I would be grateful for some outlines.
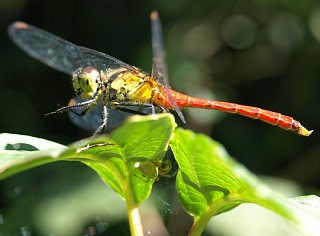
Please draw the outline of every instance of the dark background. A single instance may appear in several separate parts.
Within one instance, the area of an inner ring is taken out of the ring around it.
[[[306,128],[315,130],[311,137],[303,137],[257,121],[235,115],[227,115],[220,112],[189,109],[184,112],[187,120],[185,127],[196,132],[206,133],[223,144],[231,155],[255,172],[285,178],[299,183],[306,193],[315,193],[320,184],[320,148],[318,142],[320,127],[319,123],[320,117],[318,106],[320,99],[319,87],[320,75],[320,5],[317,0],[295,1],[228,1],[220,0],[194,1],[190,0],[168,1],[109,1],[95,0],[91,1],[77,0],[72,1],[58,0],[53,1],[1,0],[0,5],[0,131],[36,136],[67,144],[88,136],[88,132],[75,127],[69,120],[67,114],[44,117],[45,113],[56,110],[59,104],[66,105],[73,94],[70,82],[70,77],[54,70],[29,57],[11,42],[7,34],[7,26],[12,22],[18,20],[27,22],[77,44],[104,52],[147,71],[151,70],[152,56],[149,14],[154,9],[159,11],[163,27],[163,34],[172,89],[191,95],[257,106],[289,115],[300,121]],[[85,167],[76,164],[60,163],[37,168],[10,178],[0,183],[2,199],[0,207],[5,219],[9,215],[15,216],[14,210],[21,216],[21,224],[16,222],[12,228],[30,224],[21,214],[26,207],[22,200],[17,200],[22,193],[29,197],[27,205],[31,202],[36,202],[45,195],[57,194],[56,187],[62,192],[68,188],[68,180],[74,188],[73,177],[78,183],[94,177],[93,173]],[[37,227],[30,225],[30,231],[37,231]],[[21,206],[17,207],[17,201],[22,201]],[[28,216],[30,208],[23,213]]]

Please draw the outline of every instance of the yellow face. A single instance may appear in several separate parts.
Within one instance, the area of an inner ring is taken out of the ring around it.
[[[72,76],[72,82],[75,93],[77,96],[83,99],[89,99],[94,97],[99,87],[101,81],[99,72],[95,69],[91,67],[86,67],[85,69],[81,68],[74,72]]]

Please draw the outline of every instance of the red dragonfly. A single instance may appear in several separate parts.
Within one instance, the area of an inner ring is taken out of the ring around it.
[[[152,43],[153,51],[153,63],[151,76],[138,68],[125,63],[107,54],[76,45],[31,25],[21,22],[15,22],[9,26],[9,34],[14,42],[31,56],[59,71],[72,75],[72,82],[75,93],[81,100],[77,99],[72,103],[49,114],[71,111],[73,121],[81,126],[94,121],[100,120],[95,133],[103,132],[107,125],[109,111],[115,110],[139,112],[141,107],[143,113],[150,113],[163,112],[169,110],[175,110],[183,122],[186,122],[180,109],[189,107],[205,109],[211,109],[238,114],[262,121],[296,133],[308,137],[312,132],[303,127],[300,122],[295,120],[291,117],[274,112],[255,107],[192,97],[172,90],[169,85],[161,34],[161,25],[158,13],[154,11],[151,15]],[[99,107],[100,119],[96,117],[95,107]],[[88,118],[79,121],[78,116]]]

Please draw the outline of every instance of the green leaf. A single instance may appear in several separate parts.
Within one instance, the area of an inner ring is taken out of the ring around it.
[[[297,226],[301,231],[307,235],[319,235],[320,229],[320,199],[318,196],[312,195],[308,195],[310,196],[301,196],[293,198],[289,198],[288,201],[288,208],[292,210],[293,214],[294,214],[293,221],[295,221]]]
[[[27,169],[43,164],[61,160],[79,161],[87,165],[96,171],[99,176],[116,192],[125,199],[127,205],[130,228],[132,235],[142,235],[143,231],[137,206],[148,197],[151,191],[154,181],[158,178],[159,170],[163,158],[166,152],[170,138],[176,125],[173,116],[169,114],[158,114],[160,115],[142,116],[134,116],[108,136],[104,135],[77,142],[70,147],[66,147],[46,140],[26,136],[3,134],[0,138],[0,147],[3,149],[0,152],[0,178],[4,178]]]
[[[65,160],[74,161],[81,161],[96,171],[102,179],[114,189],[121,196],[126,199],[130,196],[137,205],[149,196],[153,182],[158,178],[159,166],[166,151],[170,139],[175,126],[173,116],[169,114],[161,114],[150,116],[134,116],[108,136],[103,135],[99,137],[90,138],[86,140],[82,140],[68,147],[46,140],[23,135],[5,134],[0,135],[0,146],[2,150],[0,152],[0,179],[2,179],[30,168],[55,161]]]
[[[224,148],[218,143],[210,139],[204,135],[196,135],[190,131],[186,131],[181,129],[177,129],[171,142],[171,147],[174,153],[180,169],[177,178],[177,187],[179,191],[179,196],[181,201],[188,212],[194,216],[198,216],[204,213],[210,205],[214,204],[219,200],[242,191],[245,186],[243,182],[234,175],[230,168],[234,165]],[[239,202],[233,202],[226,208],[232,208],[239,204]],[[220,210],[214,213],[219,214]]]
[[[96,171],[103,180],[108,184],[121,196],[127,200],[130,196],[135,198],[133,200],[137,205],[148,197],[152,188],[153,183],[157,179],[159,170],[159,164],[164,156],[170,139],[175,126],[173,116],[168,114],[161,114],[156,116],[134,116],[127,120],[128,121],[111,133],[109,137],[103,136],[91,140],[89,145],[77,149],[77,158]],[[73,146],[80,146],[78,143]]]
[[[4,133],[0,135],[0,180],[25,170],[47,163],[55,161],[55,158],[58,157],[61,151],[65,150],[66,147],[60,144],[39,138],[29,136],[14,134],[10,134]]]
[[[292,223],[302,232],[309,235],[317,235],[320,231],[319,206],[320,206],[318,198],[302,198],[304,205],[296,200],[288,200],[280,196],[272,191],[257,178],[241,165],[235,162],[227,153],[222,145],[206,136],[177,128],[170,145],[180,168],[177,177],[177,187],[180,201],[186,211],[195,217],[195,220],[190,235],[200,235],[211,217],[230,210],[242,203],[254,203],[280,214]],[[305,207],[311,203],[312,207],[317,204],[318,208]],[[313,209],[317,214],[309,210]]]

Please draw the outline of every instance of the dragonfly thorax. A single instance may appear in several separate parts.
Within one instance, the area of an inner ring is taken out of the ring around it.
[[[101,80],[99,72],[94,68],[92,67],[87,67],[85,68],[80,68],[75,71],[72,75],[72,83],[75,94],[79,97],[83,99],[86,99],[93,98],[96,94],[98,90],[101,83]]]

